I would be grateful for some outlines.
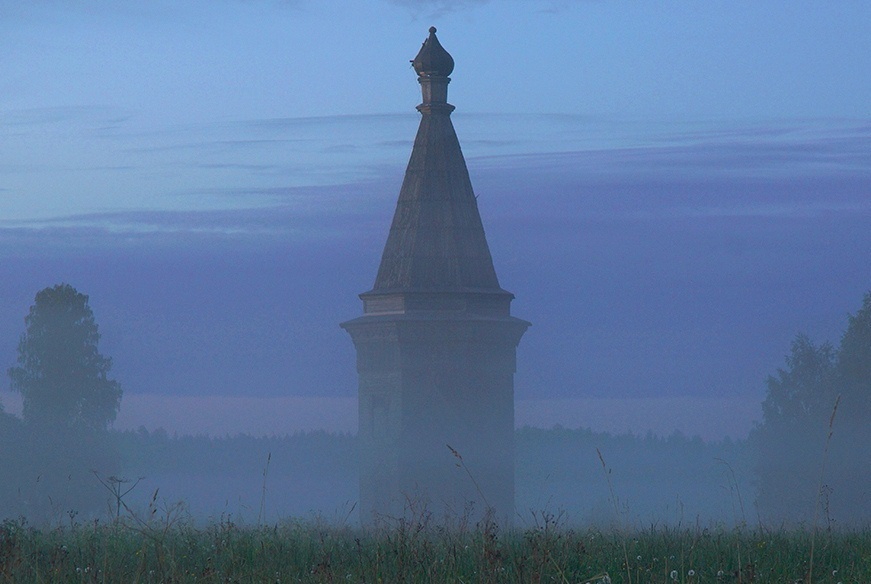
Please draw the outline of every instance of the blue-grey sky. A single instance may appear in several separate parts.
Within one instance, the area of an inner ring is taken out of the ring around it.
[[[0,0],[0,364],[12,364],[24,317],[37,290],[64,280],[89,295],[117,374],[129,395],[350,397],[355,394],[354,348],[337,323],[361,313],[357,294],[371,287],[417,124],[418,85],[409,64],[432,24],[457,63],[449,95],[501,283],[517,295],[513,311],[535,323],[520,345],[517,391],[519,399],[699,396],[762,399],[765,377],[780,365],[796,332],[835,341],[871,283],[871,64],[871,5],[865,2],[506,0],[475,1],[195,0],[180,2]]]

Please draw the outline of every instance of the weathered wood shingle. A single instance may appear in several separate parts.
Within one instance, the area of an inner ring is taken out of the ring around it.
[[[500,289],[467,168],[448,112],[423,114],[403,183],[373,291],[400,291]]]

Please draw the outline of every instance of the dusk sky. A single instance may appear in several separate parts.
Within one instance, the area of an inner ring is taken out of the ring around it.
[[[518,349],[518,422],[615,430],[708,432],[708,436],[746,434],[764,396],[766,376],[777,371],[796,333],[836,343],[871,281],[871,2],[775,1],[466,0],[452,1],[163,0],[0,0],[0,366],[12,366],[24,318],[38,290],[65,281],[88,295],[103,337],[101,345],[125,391],[117,426],[164,426],[180,432],[292,431],[301,428],[354,429],[356,378],[353,344],[337,324],[362,314],[358,295],[372,286],[418,122],[419,87],[410,63],[432,24],[456,63],[448,94],[501,285],[517,295],[512,313],[533,323]],[[16,399],[4,381],[0,404],[16,412]]]

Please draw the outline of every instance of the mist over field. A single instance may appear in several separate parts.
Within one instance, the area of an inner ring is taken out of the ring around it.
[[[553,511],[576,523],[614,521],[613,499],[627,520],[638,523],[701,520],[729,524],[759,520],[754,450],[745,442],[753,425],[761,422],[766,377],[784,366],[793,337],[801,331],[818,343],[839,340],[867,282],[861,250],[870,243],[866,136],[856,128],[849,148],[826,146],[828,166],[837,159],[838,172],[801,167],[806,175],[798,182],[791,169],[832,139],[813,139],[814,145],[767,146],[779,154],[753,156],[752,169],[765,164],[764,179],[724,154],[724,146],[607,149],[569,154],[468,158],[501,284],[516,294],[515,312],[534,323],[518,350],[516,422],[545,430],[519,430],[517,459],[517,512]],[[199,521],[225,514],[249,521],[320,514],[338,520],[355,520],[357,430],[353,347],[336,323],[360,312],[356,294],[370,287],[385,235],[397,179],[354,186],[356,200],[373,197],[369,208],[315,210],[305,221],[311,236],[301,237],[296,204],[221,213],[125,214],[123,221],[148,221],[152,227],[119,231],[84,224],[105,217],[71,218],[70,225],[7,226],[1,313],[7,334],[1,343],[10,366],[14,361],[23,318],[41,286],[68,281],[89,295],[101,336],[100,351],[113,359],[112,376],[122,382],[124,397],[113,427],[125,436],[120,459],[105,474],[142,479],[129,502],[144,506],[158,488],[163,501],[178,501]],[[353,192],[349,186],[288,195],[289,202]],[[6,411],[21,415],[20,394],[2,395]],[[336,435],[276,437],[320,430]],[[62,516],[62,506],[42,512],[45,518]],[[211,225],[203,231],[172,226]],[[598,447],[611,473],[603,472]],[[822,465],[823,452],[808,459]]]
[[[515,380],[515,527],[535,526],[546,515],[571,526],[724,525],[863,527],[868,525],[871,394],[871,229],[871,89],[865,56],[871,48],[871,15],[866,4],[806,2],[788,15],[768,1],[721,6],[642,6],[621,2],[366,2],[336,10],[335,3],[228,1],[185,5],[97,2],[92,9],[38,1],[26,7],[0,2],[0,46],[8,56],[0,76],[0,364],[8,374],[0,392],[0,519],[22,516],[37,524],[137,516],[155,506],[203,525],[226,519],[254,525],[301,517],[355,525],[359,522],[358,376],[354,345],[338,324],[363,314],[359,294],[372,288],[417,127],[419,86],[408,65],[433,20],[456,62],[449,101],[501,287],[515,295],[510,312],[533,323],[518,346]],[[457,465],[446,447],[451,480],[468,485],[482,469]]]

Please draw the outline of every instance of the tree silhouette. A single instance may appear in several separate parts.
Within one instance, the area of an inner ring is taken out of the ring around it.
[[[816,347],[806,335],[798,335],[792,344],[790,354],[786,358],[787,369],[779,369],[776,376],[769,376],[767,382],[768,390],[766,398],[762,405],[765,424],[778,432],[791,432],[812,426],[824,419],[829,414],[837,392],[835,385],[836,369],[836,356],[832,347],[828,342]]]
[[[838,358],[838,388],[841,398],[834,430],[831,457],[831,463],[835,476],[832,481],[832,496],[846,503],[842,513],[851,517],[850,523],[867,525],[871,518],[871,510],[867,503],[871,498],[871,292],[864,296],[862,308],[849,318],[848,325],[839,345]]]
[[[836,351],[828,342],[817,346],[802,334],[796,338],[786,359],[786,368],[769,377],[767,396],[762,405],[763,419],[751,432],[750,442],[756,453],[757,503],[764,518],[772,521],[807,522],[821,509],[829,521],[839,521],[843,524],[858,525],[871,519],[871,511],[865,503],[871,496],[871,292],[864,296],[862,309],[849,317],[848,326]]]
[[[840,416],[848,425],[867,427],[871,424],[871,291],[864,298],[862,308],[854,315],[850,315],[847,329],[842,337],[838,354],[838,372],[845,410]]]
[[[751,432],[750,441],[757,455],[755,466],[757,478],[757,504],[763,519],[778,522],[798,523],[811,520],[816,502],[820,461],[825,446],[827,423],[837,391],[834,384],[836,375],[836,359],[834,349],[827,343],[817,347],[806,335],[798,335],[792,344],[790,353],[786,358],[786,367],[778,370],[777,375],[767,377],[767,397],[762,405],[763,419]]]
[[[21,337],[18,346],[18,365],[9,369],[12,389],[21,393],[23,402],[23,418],[28,425],[57,429],[104,430],[115,418],[120,405],[122,392],[119,382],[108,378],[112,360],[98,351],[100,335],[87,297],[68,284],[60,284],[38,292],[29,313],[25,319],[26,331]]]

